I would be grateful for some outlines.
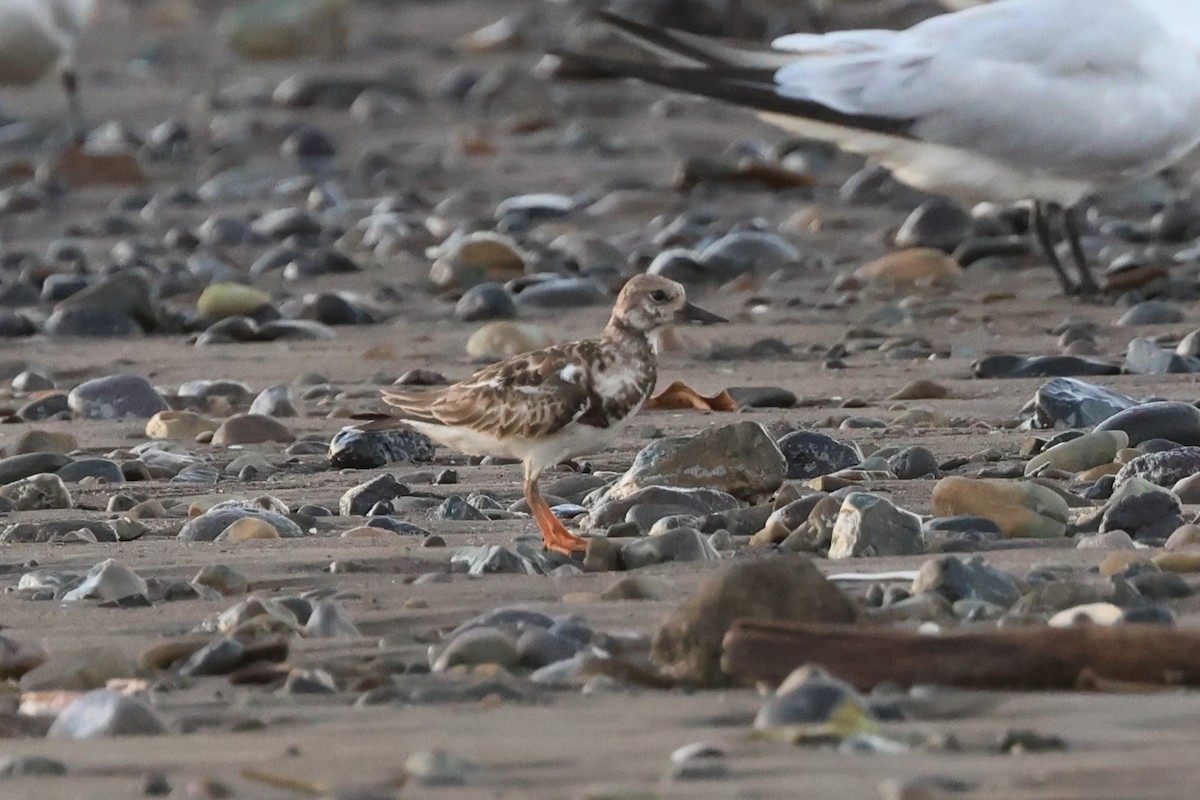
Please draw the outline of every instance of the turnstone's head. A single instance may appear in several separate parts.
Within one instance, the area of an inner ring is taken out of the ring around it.
[[[627,282],[618,296],[613,310],[611,324],[624,329],[646,334],[654,333],[671,324],[690,321],[705,323],[725,322],[725,319],[688,303],[684,287],[676,282],[656,275],[642,274],[634,277]]]

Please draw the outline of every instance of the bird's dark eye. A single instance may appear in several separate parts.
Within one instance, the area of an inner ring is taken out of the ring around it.
[[[652,291],[649,296],[655,303],[665,303],[669,298],[668,293],[662,289]]]

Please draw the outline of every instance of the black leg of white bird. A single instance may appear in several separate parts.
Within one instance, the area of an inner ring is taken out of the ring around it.
[[[1055,239],[1052,225],[1055,205],[1034,200],[1031,211],[1031,224],[1039,244],[1044,254],[1060,280],[1064,294],[1074,294],[1075,288],[1058,256],[1055,246]]]
[[[1078,293],[1085,295],[1095,295],[1101,291],[1092,274],[1088,260],[1082,244],[1083,227],[1081,217],[1081,210],[1076,206],[1063,210],[1063,221],[1064,231],[1074,260],[1080,276],[1080,281],[1078,285]]]
[[[61,81],[67,100],[71,140],[76,144],[82,144],[86,136],[86,128],[84,122],[82,104],[79,94],[78,77],[75,65],[68,65],[63,68],[61,75]]]

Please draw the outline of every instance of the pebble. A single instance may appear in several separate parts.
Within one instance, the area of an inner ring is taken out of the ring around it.
[[[51,777],[64,776],[68,774],[68,768],[65,763],[51,758],[35,755],[0,756],[0,777],[9,778],[32,777]]]
[[[1141,478],[1131,478],[1116,489],[1105,507],[1100,526],[1100,533],[1123,530],[1135,539],[1165,539],[1184,523],[1180,500],[1175,494]]]
[[[815,478],[852,467],[862,461],[862,456],[856,447],[838,441],[822,433],[809,431],[798,431],[787,434],[778,440],[778,448],[787,461],[787,478],[793,480]]]
[[[96,420],[110,420],[130,416],[148,419],[161,411],[169,410],[163,398],[145,378],[129,375],[116,375],[88,381],[77,386],[69,393],[67,401],[72,412],[81,418]]]
[[[718,283],[724,283],[746,273],[768,274],[802,262],[802,255],[794,245],[776,234],[763,231],[735,231],[717,239],[703,249],[698,256],[698,261],[707,266]]]
[[[1164,550],[1171,551],[1188,550],[1194,548],[1200,548],[1200,525],[1190,523],[1181,526],[1171,533],[1164,545]]]
[[[418,785],[428,787],[436,787],[457,786],[466,784],[477,768],[468,761],[442,750],[429,750],[413,752],[404,760],[403,773],[415,780]]]
[[[455,305],[454,315],[459,321],[468,322],[512,319],[518,312],[512,296],[500,283],[486,282],[471,287],[464,292]]]
[[[476,627],[464,631],[456,636],[430,660],[430,667],[435,672],[444,672],[458,665],[495,664],[506,669],[514,668],[519,664],[520,658],[515,640],[509,635],[498,629],[486,627]]]
[[[1024,474],[1029,477],[1048,465],[1052,468],[1074,473],[1112,462],[1116,458],[1117,452],[1129,445],[1129,436],[1123,430],[1100,430],[1054,445],[1035,456],[1026,463]]]
[[[625,498],[646,487],[662,485],[680,488],[704,488],[726,492],[734,496],[748,499],[769,494],[779,487],[786,475],[787,464],[783,455],[762,426],[754,422],[740,422],[706,429],[692,437],[666,438],[653,441],[639,452],[629,470],[605,493],[603,501]]]
[[[904,221],[894,236],[894,245],[903,248],[932,248],[951,254],[969,236],[973,228],[973,219],[960,205],[951,201],[939,198],[921,203]]]
[[[111,459],[103,458],[80,458],[61,468],[56,474],[63,482],[76,483],[89,478],[112,485],[125,483],[125,476],[121,466]]]
[[[733,564],[705,580],[696,594],[672,611],[654,636],[651,654],[654,661],[664,673],[676,679],[706,686],[722,686],[728,680],[720,668],[723,637],[735,621],[747,617],[766,621],[777,620],[795,623],[836,624],[853,622],[857,616],[854,605],[839,589],[821,575],[811,561],[799,556],[786,555],[768,559],[747,560]]]
[[[486,282],[501,283],[524,276],[527,272],[525,255],[512,238],[505,235],[486,231],[479,231],[462,236],[453,237],[439,247],[430,272],[430,280],[440,289],[466,289]]]
[[[781,387],[768,386],[764,387],[731,387],[726,389],[729,395],[737,404],[738,408],[791,408],[797,403],[797,398],[794,393]]]
[[[914,595],[935,592],[952,603],[962,600],[978,600],[1006,609],[1015,604],[1021,595],[1014,580],[1006,573],[987,564],[981,557],[976,556],[965,560],[953,557],[946,557],[927,561],[921,566],[918,577],[913,582],[911,590]]]
[[[305,636],[309,638],[356,638],[362,635],[357,627],[341,606],[334,602],[328,600],[315,603],[305,627]]]
[[[63,600],[68,602],[89,599],[103,602],[116,601],[135,596],[148,594],[147,582],[131,570],[111,558],[94,566],[87,574],[79,585],[64,595]]]
[[[285,517],[258,509],[242,507],[222,507],[218,506],[199,516],[191,519],[182,527],[177,536],[180,540],[198,542],[212,542],[240,518],[255,517],[268,524],[283,538],[302,537],[304,534],[297,524]]]
[[[739,500],[730,494],[712,489],[684,489],[667,486],[649,486],[619,498],[609,499],[603,494],[591,503],[592,509],[581,524],[585,527],[596,528],[606,528],[624,522],[633,510],[643,507],[657,507],[661,509],[670,509],[667,513],[686,514],[701,516],[739,508]]]
[[[1064,425],[1070,428],[1084,428],[1097,426],[1115,415],[1137,405],[1136,401],[1128,397],[1077,379],[1063,377],[1053,379],[1040,386],[1028,407],[1032,409],[1035,428],[1049,428]]]
[[[1098,602],[1080,605],[1065,609],[1054,614],[1048,621],[1049,626],[1055,628],[1066,628],[1084,624],[1107,626],[1118,625],[1124,621],[1125,611],[1112,603]]]
[[[264,292],[253,287],[235,283],[213,283],[206,287],[197,300],[197,313],[205,319],[214,321],[232,317],[253,316],[260,308],[271,305],[271,297]]]
[[[985,357],[972,363],[971,370],[974,376],[981,379],[1115,375],[1121,373],[1121,365],[1109,362],[1069,355],[1035,356],[1029,357],[1003,354]]]
[[[1145,441],[1153,439],[1168,439],[1181,445],[1200,446],[1200,409],[1188,403],[1162,401],[1142,404],[1122,410],[1107,417],[1096,425],[1096,431],[1122,431],[1127,434],[1129,445],[1135,447]]]
[[[490,574],[537,574],[538,570],[530,559],[508,549],[495,545],[485,545],[481,546],[460,548],[451,557],[451,567],[460,565],[468,575],[479,576]]]
[[[152,439],[163,439],[193,441],[202,434],[211,433],[217,429],[219,423],[192,411],[163,411],[155,414],[146,422],[145,435]]]
[[[0,487],[0,497],[9,502],[14,510],[25,511],[72,508],[74,501],[59,475],[37,474]]]
[[[110,680],[136,677],[137,667],[123,652],[109,647],[85,647],[67,652],[56,653],[47,660],[24,674],[19,681],[20,690],[32,692],[52,690],[61,691],[86,691],[104,687]]]
[[[1173,303],[1159,300],[1148,300],[1139,303],[1129,309],[1115,322],[1119,326],[1131,327],[1148,325],[1179,323],[1185,321],[1185,316],[1183,311]]]
[[[713,744],[699,742],[679,747],[671,753],[671,764],[669,775],[673,780],[684,781],[721,779],[731,777],[733,773],[726,761],[726,755],[723,749]]]
[[[940,516],[968,514],[990,519],[998,525],[1007,538],[1053,538],[1065,535],[1069,512],[1067,502],[1054,490],[1032,482],[948,477],[940,480],[933,489],[932,500],[934,513]]]
[[[284,425],[271,417],[256,413],[235,414],[223,422],[212,435],[212,445],[224,447],[267,442],[289,443],[295,441],[295,435]]]
[[[896,400],[940,399],[949,396],[949,391],[944,385],[928,379],[914,379],[886,399]]]
[[[249,415],[258,415],[276,418],[296,417],[300,415],[296,408],[291,388],[285,384],[275,384],[265,389],[256,396],[249,409]]]
[[[459,495],[451,495],[444,500],[433,513],[433,519],[460,521],[481,521],[485,522],[489,520],[488,516],[470,504]]]
[[[862,492],[855,492],[845,496],[833,528],[829,559],[857,557],[911,555],[925,552],[920,517],[897,507],[884,498]]]
[[[344,516],[366,516],[378,503],[387,503],[397,498],[410,494],[408,487],[400,484],[392,474],[383,474],[347,490],[339,500],[339,515]]]
[[[1180,356],[1176,353],[1160,346],[1151,337],[1136,337],[1128,343],[1125,356],[1124,367],[1125,371],[1131,374],[1150,375],[1185,374],[1200,371],[1200,360]]]
[[[166,733],[166,727],[160,718],[147,706],[138,700],[112,691],[98,690],[84,694],[64,709],[57,717],[46,734],[47,738],[58,739],[88,739],[115,736],[133,736],[160,735]]]
[[[273,540],[281,538],[279,531],[267,521],[261,518],[253,516],[247,516],[236,520],[226,527],[213,541],[219,543],[238,543],[250,540]]]
[[[832,676],[819,667],[807,666],[793,671],[780,685],[774,694],[760,709],[753,722],[754,730],[768,732],[776,731],[792,737],[797,736],[848,738],[856,734],[873,732],[876,727],[876,719],[867,700],[848,684]]]
[[[899,480],[911,480],[931,476],[936,478],[940,471],[937,459],[927,448],[916,446],[905,448],[887,459],[888,468]]]
[[[251,586],[247,578],[239,572],[230,567],[220,564],[210,564],[202,567],[191,580],[192,584],[211,588],[224,596],[233,596],[249,593]]]
[[[576,639],[556,634],[540,628],[529,628],[522,632],[516,642],[518,664],[523,668],[534,670],[572,658],[581,650],[583,643]]]
[[[474,358],[496,360],[551,346],[555,343],[553,337],[540,327],[531,323],[522,323],[507,321],[494,321],[485,325],[471,335],[466,344],[466,353]]]
[[[33,429],[29,429],[18,435],[6,448],[6,452],[11,456],[41,453],[64,455],[78,449],[77,439],[71,433]],[[53,469],[48,469],[43,471],[54,471],[64,465],[66,461]],[[3,461],[0,461],[0,472],[3,472]]]
[[[1141,478],[1159,486],[1170,487],[1182,480],[1200,472],[1200,447],[1188,446],[1166,451],[1147,453],[1137,457],[1125,464],[1117,475],[1115,485],[1119,489],[1122,484],[1136,477]]]
[[[408,462],[426,462],[434,460],[435,444],[425,435],[409,429],[399,429],[367,432],[350,429],[345,429],[334,436],[330,443],[328,452],[332,467],[340,469],[371,469],[393,463]]]
[[[688,528],[674,528],[660,534],[633,541],[621,547],[620,558],[627,569],[635,569],[661,563],[717,560],[721,558],[720,554],[712,548],[705,536],[696,530]]]
[[[891,253],[859,267],[854,273],[855,278],[882,288],[894,286],[941,287],[955,285],[961,276],[962,269],[955,260],[939,250],[928,248],[914,248]]]

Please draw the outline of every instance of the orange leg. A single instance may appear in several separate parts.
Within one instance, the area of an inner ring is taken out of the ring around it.
[[[536,478],[527,478],[525,484],[525,496],[543,537],[546,549],[569,555],[587,550],[587,540],[571,534],[554,514],[542,496],[538,487]]]

